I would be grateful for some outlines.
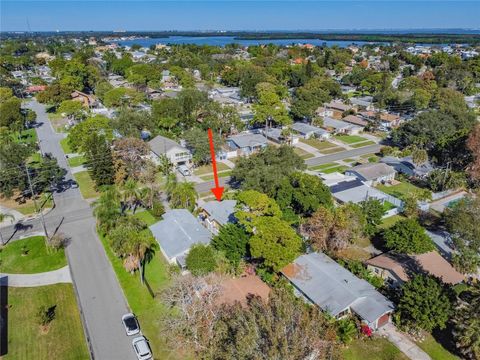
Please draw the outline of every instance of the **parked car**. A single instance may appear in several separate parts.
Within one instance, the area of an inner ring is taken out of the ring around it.
[[[190,176],[191,174],[191,173],[187,166],[185,165],[179,165],[178,167],[178,171],[184,176]]]
[[[132,344],[135,352],[137,356],[138,360],[146,360],[153,359],[152,353],[149,344],[147,340],[144,336],[140,336],[133,339]]]
[[[139,333],[140,331],[139,325],[137,320],[134,314],[130,313],[129,313],[122,316],[122,322],[125,328],[126,332],[128,336],[134,335]]]

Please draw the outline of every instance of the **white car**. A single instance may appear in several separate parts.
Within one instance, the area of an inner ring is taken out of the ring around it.
[[[125,328],[126,332],[128,336],[134,335],[140,333],[140,330],[138,322],[134,314],[130,313],[129,313],[122,316],[122,322]]]
[[[137,356],[138,360],[146,360],[153,359],[152,353],[148,342],[144,336],[140,336],[133,339],[132,344],[135,352]]]

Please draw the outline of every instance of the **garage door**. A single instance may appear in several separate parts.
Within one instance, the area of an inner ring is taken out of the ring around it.
[[[390,314],[389,313],[382,315],[378,320],[377,324],[377,328],[379,328],[383,326],[389,322]]]

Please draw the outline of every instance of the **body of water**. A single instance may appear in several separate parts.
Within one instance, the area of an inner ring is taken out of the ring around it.
[[[333,46],[346,47],[352,44],[355,44],[360,46],[366,44],[372,44],[371,42],[359,41],[339,41],[316,39],[278,39],[266,40],[254,39],[244,40],[236,39],[232,36],[197,37],[176,36],[172,36],[167,38],[152,38],[131,40],[117,41],[118,44],[122,46],[132,46],[133,44],[137,44],[143,47],[150,47],[151,45],[162,44],[170,44],[174,45],[179,44],[193,44],[200,45],[223,46],[234,43],[244,46],[260,45],[265,44],[273,44],[282,46],[294,44],[310,44],[320,46],[325,44],[328,46]]]

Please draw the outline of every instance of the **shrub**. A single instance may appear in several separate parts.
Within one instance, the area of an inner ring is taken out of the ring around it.
[[[215,256],[214,250],[210,246],[201,244],[195,244],[190,250],[186,258],[186,264],[187,268],[193,275],[197,276],[206,274],[215,270],[216,265]]]
[[[153,203],[152,210],[151,208],[150,212],[154,217],[159,218],[165,213],[165,210],[163,205],[160,201],[156,200]]]
[[[42,305],[38,308],[37,313],[37,317],[38,323],[42,326],[46,326],[55,319],[56,313],[56,305],[54,305],[50,307],[44,306],[46,305]]]

